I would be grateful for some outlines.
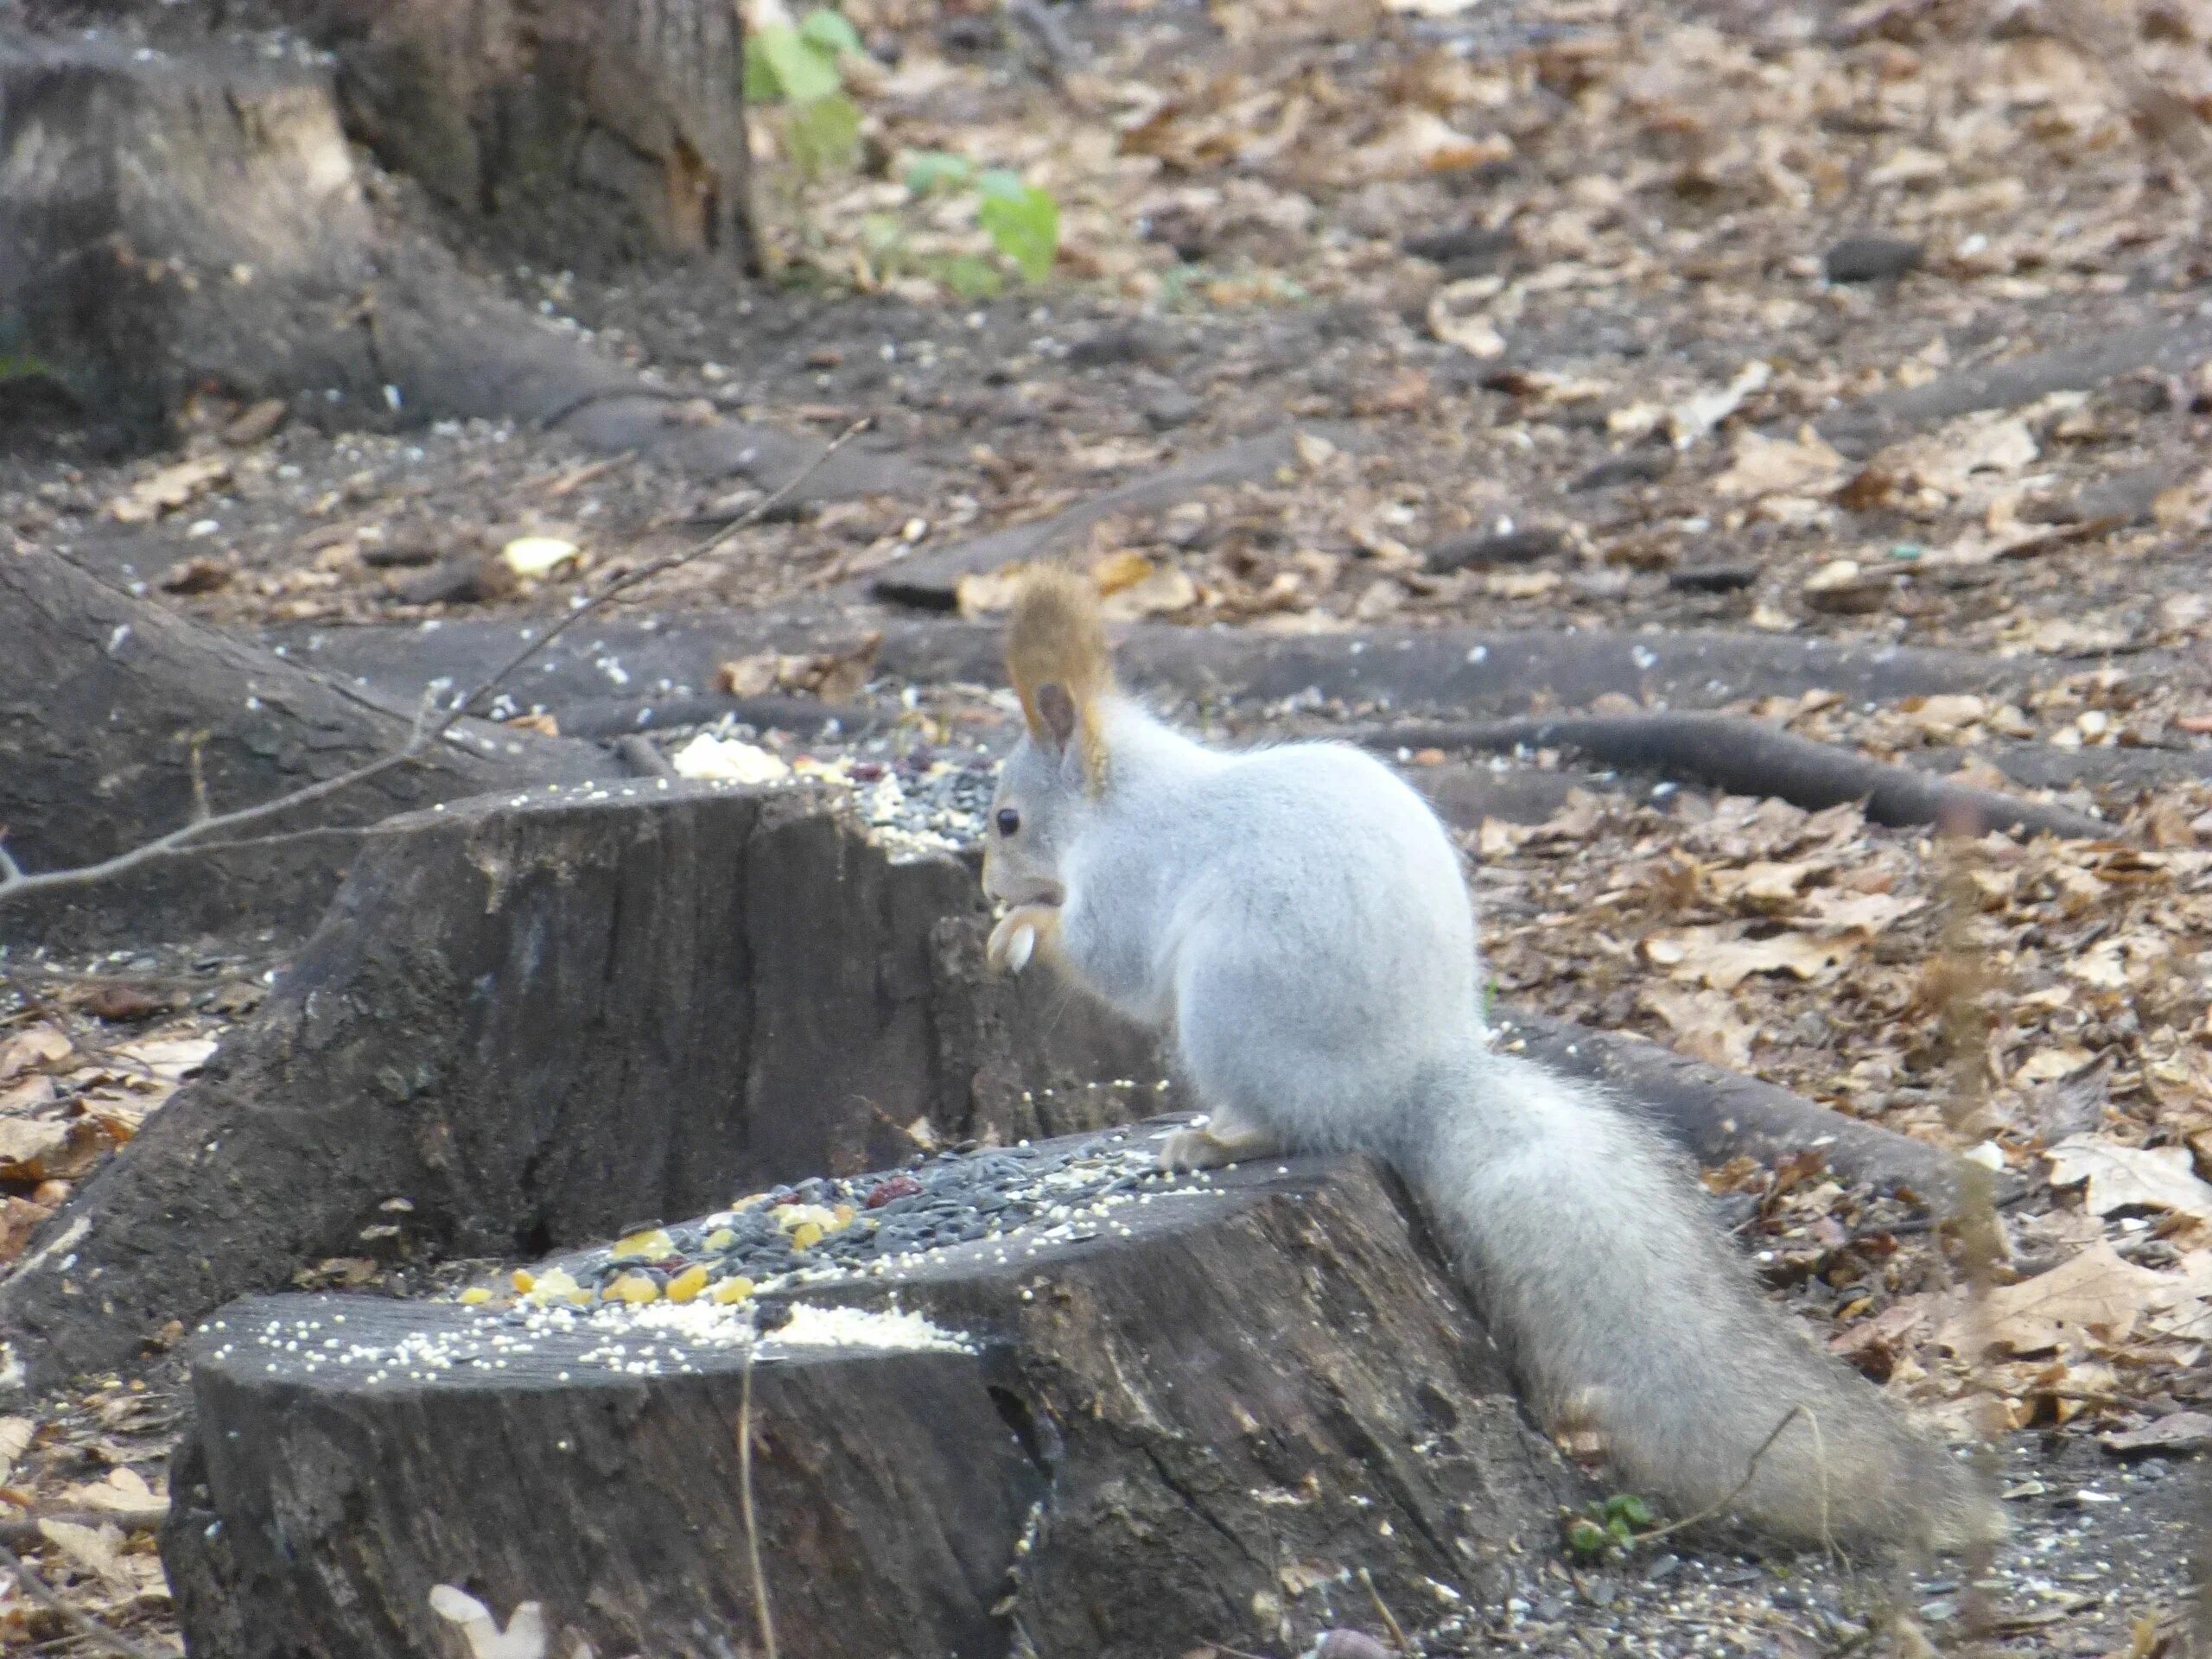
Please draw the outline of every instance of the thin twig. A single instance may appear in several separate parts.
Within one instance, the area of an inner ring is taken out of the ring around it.
[[[99,1644],[126,1659],[175,1659],[173,1655],[161,1654],[112,1630],[70,1604],[48,1585],[41,1575],[10,1548],[0,1543],[0,1564],[15,1574],[20,1586],[31,1597]]]
[[[25,874],[10,857],[0,869],[0,901],[35,892],[92,884],[199,845],[211,833],[239,829],[314,803],[416,760],[515,671],[573,626],[639,583],[688,564],[718,550],[789,498],[842,448],[869,426],[870,416],[855,422],[779,489],[719,531],[691,546],[647,563],[613,581],[506,659],[493,672],[427,724],[421,715],[400,749],[341,773],[249,807],[194,821],[134,849],[86,867]]]
[[[742,1376],[741,1413],[738,1432],[741,1484],[741,1511],[746,1535],[757,1621],[766,1659],[777,1659],[778,1651],[760,1551],[752,1480],[751,1432],[753,1384],[758,1344],[758,1338],[747,1346]]]
[[[1409,1655],[1412,1650],[1405,1632],[1391,1610],[1382,1599],[1369,1569],[1362,1566],[1358,1571],[1358,1577],[1368,1592],[1378,1615],[1382,1621],[1392,1644],[1401,1656]]]
[[[1692,1515],[1635,1536],[1638,1546],[1655,1541],[1710,1520],[1727,1510],[1755,1479],[1762,1460],[1790,1423],[1801,1415],[1813,1424],[1817,1449],[1819,1444],[1817,1422],[1809,1408],[1801,1402],[1787,1411],[1751,1455],[1744,1478],[1735,1487],[1713,1504]],[[1823,1473],[1823,1506],[1825,1535],[1826,1489]]]

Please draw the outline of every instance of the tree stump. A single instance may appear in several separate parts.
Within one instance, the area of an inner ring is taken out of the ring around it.
[[[467,276],[442,244],[365,191],[344,138],[328,79],[320,67],[245,55],[212,43],[167,53],[104,38],[44,39],[0,29],[0,407],[60,396],[104,443],[155,442],[187,393],[209,387],[243,399],[289,398],[297,414],[352,429],[395,429],[453,416],[535,421],[605,451],[638,451],[690,474],[784,485],[823,451],[822,441],[741,421],[697,420],[677,399]],[[713,82],[735,60],[734,13],[703,4],[599,8],[576,0],[547,55],[601,107],[648,119],[676,65]],[[671,156],[703,144],[688,213],[723,200],[732,137],[678,98],[661,114]],[[912,464],[882,448],[853,444],[807,480],[806,499],[897,487],[915,477]],[[472,10],[428,3],[391,14],[411,50],[429,51],[429,35],[404,34],[404,21]],[[441,65],[461,74],[479,60],[454,52]]]
[[[741,1185],[863,1169],[911,1152],[910,1134],[1003,1138],[1101,1126],[1168,1105],[1149,1036],[1033,977],[984,976],[979,942],[988,921],[972,871],[950,857],[894,860],[816,789],[752,791],[637,782],[497,794],[389,821],[367,840],[329,913],[259,1010],[51,1223],[0,1292],[0,1330],[40,1382],[127,1362],[163,1328],[326,1258],[526,1255],[610,1233],[639,1217],[699,1211]]]
[[[690,1304],[684,1334],[641,1328],[641,1313],[603,1301],[569,1316],[331,1296],[260,1299],[229,1307],[193,1342],[194,1428],[175,1468],[163,1555],[193,1649],[244,1659],[437,1651],[433,1586],[464,1586],[499,1613],[537,1600],[563,1654],[573,1632],[601,1653],[717,1656],[758,1650],[738,1433],[748,1422],[763,1582],[782,1649],[823,1659],[948,1655],[1157,1659],[1207,1643],[1291,1647],[1324,1626],[1374,1619],[1363,1568],[1400,1614],[1423,1625],[1512,1592],[1523,1556],[1553,1548],[1559,1508],[1585,1489],[1521,1416],[1492,1347],[1369,1162],[1339,1158],[1227,1171],[1190,1192],[1124,1191],[1073,1213],[775,1296],[757,1351],[741,1341],[747,1307]],[[1142,1134],[1027,1149],[1031,1168],[1062,1152],[1113,1173],[1151,1161]],[[969,1189],[978,1211],[1027,1179],[1020,1171]],[[914,1314],[961,1347],[922,1346]]]
[[[754,257],[748,215],[750,162],[742,102],[743,59],[739,12],[724,0],[315,0],[314,32],[336,50],[348,123],[388,166],[415,177],[449,206],[485,222],[505,238],[565,266],[658,253],[720,256],[750,268]]]

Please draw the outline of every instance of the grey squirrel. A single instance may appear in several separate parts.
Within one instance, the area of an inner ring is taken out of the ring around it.
[[[1954,1548],[1995,1540],[2005,1522],[1968,1468],[1921,1437],[1874,1388],[1808,1342],[1758,1297],[1746,1269],[1705,1214],[1683,1162],[1595,1087],[1492,1047],[1482,1021],[1478,938],[1457,849],[1427,804],[1386,766],[1348,746],[1305,742],[1223,753],[1176,733],[1117,690],[1095,588],[1080,575],[1043,570],[1027,582],[1010,617],[1007,661],[1027,730],[1006,763],[986,832],[983,887],[1007,908],[987,945],[990,963],[1018,973],[1035,957],[1171,1039],[1178,1066],[1209,1117],[1163,1141],[1162,1164],[1189,1170],[1285,1151],[1366,1150],[1385,1160],[1414,1192],[1548,1427],[1594,1433],[1624,1481],[1686,1516],[1721,1505],[1777,1538]]]

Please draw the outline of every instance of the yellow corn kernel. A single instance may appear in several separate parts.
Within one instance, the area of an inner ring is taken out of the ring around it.
[[[479,1306],[490,1302],[493,1294],[489,1289],[482,1287],[472,1287],[461,1291],[458,1300],[462,1305]]]
[[[664,1293],[667,1300],[674,1303],[683,1304],[692,1301],[708,1283],[708,1270],[702,1266],[694,1265],[671,1278]]]
[[[662,1259],[674,1253],[673,1241],[664,1229],[654,1228],[627,1236],[616,1243],[612,1252],[613,1260],[639,1259],[654,1261]]]
[[[556,1268],[535,1278],[531,1293],[534,1300],[545,1303],[572,1300],[580,1294],[585,1295],[588,1300],[588,1293],[582,1293],[575,1280],[563,1270]]]
[[[720,1305],[735,1304],[751,1297],[755,1290],[754,1281],[740,1274],[715,1283],[708,1294],[709,1302]]]

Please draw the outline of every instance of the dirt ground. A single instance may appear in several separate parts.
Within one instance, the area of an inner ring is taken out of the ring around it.
[[[696,270],[586,275],[534,269],[479,244],[484,276],[710,410],[829,435],[868,415],[921,466],[915,487],[779,514],[722,553],[641,589],[639,613],[760,608],[823,595],[1287,422],[1306,435],[1279,471],[1093,528],[1125,615],[1295,633],[1400,624],[1514,628],[1710,628],[1984,651],[2035,668],[2026,692],[1851,702],[1817,695],[1745,709],[1884,758],[2026,741],[2212,769],[2212,258],[2206,251],[2212,6],[2183,0],[1669,6],[1637,0],[1096,0],[1049,9],[1057,48],[1016,19],[899,0],[849,0],[875,60],[853,79],[867,122],[863,170],[806,184],[771,156],[760,193],[781,272],[758,284]],[[2212,1417],[2212,788],[2084,784],[2126,839],[1952,848],[1836,810],[1605,785],[1571,795],[1543,820],[1469,830],[1493,976],[1511,1001],[1655,1037],[1907,1133],[1972,1149],[2024,1178],[1993,1300],[2004,1358],[1973,1360],[1958,1263],[1934,1234],[1881,1227],[1818,1168],[1712,1173],[1778,1295],[1891,1391],[1961,1429],[1994,1429],[2020,1533],[1993,1577],[1998,1649],[2150,1656],[2175,1637]],[[52,549],[241,631],[548,614],[757,498],[491,423],[385,436],[253,424],[211,399],[160,456],[93,457],[54,432],[0,460],[0,537]],[[153,943],[111,960],[29,964],[0,1010],[0,1249],[10,1253],[257,998],[270,962]],[[1536,1568],[1527,1605],[1435,1632],[1431,1651],[1807,1653],[1854,1650],[1885,1611],[1947,1649],[1969,1619],[1956,1576],[1895,1584],[1827,1565],[1688,1554]],[[74,1602],[154,1643],[172,1634],[143,1512],[159,1504],[175,1382],[161,1372],[0,1421],[0,1497],[92,1523],[25,1546]],[[970,200],[910,192],[912,156],[938,149],[1020,169],[1061,202],[1064,251],[1052,283],[962,298],[931,274],[985,247]],[[2118,374],[1993,408],[1884,426],[1873,402],[2158,324],[2179,344]],[[97,1649],[18,1592],[0,1599],[5,1643],[46,1653]],[[575,543],[575,562],[518,579],[493,556],[522,534]],[[1986,1063],[1954,1067],[1946,1022],[1986,1009]],[[377,1282],[391,1263],[327,1264],[318,1282]],[[986,614],[1003,591],[979,580],[957,601]],[[855,692],[897,716],[902,686]]]

